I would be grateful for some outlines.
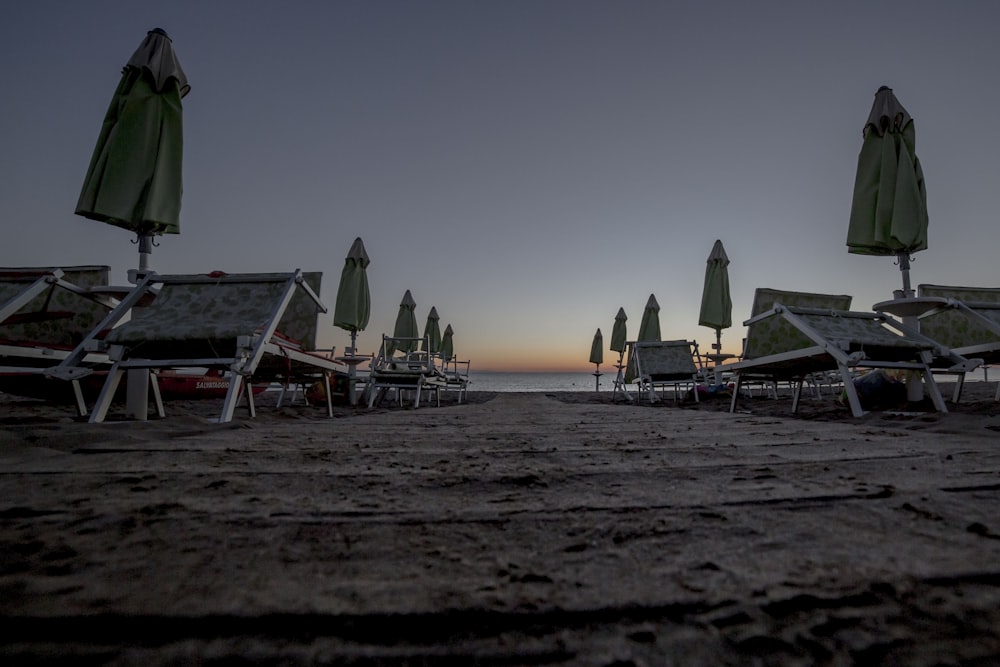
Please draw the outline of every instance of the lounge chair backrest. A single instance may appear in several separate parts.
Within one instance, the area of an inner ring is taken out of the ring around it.
[[[292,274],[221,274],[216,280],[206,280],[204,275],[170,276],[165,278],[156,297],[149,306],[134,309],[132,319],[109,333],[107,342],[134,346],[148,340],[185,342],[202,341],[229,346],[240,336],[250,336],[269,321],[289,284]],[[299,343],[307,350],[315,349],[317,306],[303,290],[297,289],[277,328],[279,332]],[[317,293],[321,277],[320,273],[303,274],[306,281]]]
[[[743,358],[750,359],[808,347],[815,345],[811,340],[783,318],[770,318],[748,326]],[[850,309],[852,297],[848,295],[838,295],[777,290],[769,288],[758,288],[755,293],[751,317],[770,311],[777,302],[785,306],[845,311]]]
[[[959,348],[998,342],[998,335],[985,326],[960,312],[952,309],[947,309],[920,319],[920,332],[948,348]],[[969,304],[996,304],[998,308],[981,312],[985,317],[1000,316],[1000,288],[949,286],[922,284],[918,286],[918,297],[936,297],[949,298]]]
[[[639,342],[635,344],[635,354],[638,359],[639,371],[643,377],[655,381],[659,378],[666,377],[690,376],[695,374],[698,370],[694,360],[691,341],[683,340],[675,340],[659,342]]]
[[[280,333],[300,343],[304,350],[311,351],[316,349],[316,342],[318,318],[317,305],[304,289],[297,289],[283,316],[279,322],[277,329]],[[322,272],[303,272],[303,279],[312,289],[316,295],[320,296],[322,277]]]
[[[93,300],[61,288],[54,288],[41,293],[19,311],[18,315],[37,314],[37,319],[20,319],[15,323],[0,324],[0,338],[10,341],[40,345],[72,348],[96,326],[108,312],[108,308]],[[43,276],[52,272],[54,268],[0,268],[0,303],[5,303]],[[110,268],[106,266],[61,267],[63,280],[84,289],[109,285]]]

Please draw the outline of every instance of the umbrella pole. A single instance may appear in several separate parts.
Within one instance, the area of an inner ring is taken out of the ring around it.
[[[909,253],[904,251],[896,253],[902,278],[903,289],[894,291],[894,299],[914,298],[915,294],[912,289],[910,278],[910,258]],[[922,379],[919,373],[915,371],[907,371],[905,381],[907,392],[907,400],[913,402],[922,400],[924,395]],[[905,316],[901,318],[904,325],[919,330],[919,319],[914,316]]]
[[[149,369],[128,369],[127,374],[126,405],[126,417],[138,420],[148,420],[148,392],[151,378]],[[141,233],[136,234],[139,247],[139,266],[137,271],[129,270],[129,281],[137,285],[150,272],[149,265],[149,259],[154,245],[152,233]]]
[[[595,377],[595,391],[598,392],[600,391],[599,386],[599,379],[602,374],[600,373],[599,368],[600,364],[595,363],[595,371],[593,374]]]
[[[902,278],[903,288],[901,296],[894,294],[894,298],[911,298],[915,296],[911,286],[910,275],[910,254],[904,251],[897,253],[897,258]]]

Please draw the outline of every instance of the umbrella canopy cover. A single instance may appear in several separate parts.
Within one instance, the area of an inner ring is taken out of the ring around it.
[[[653,294],[651,294],[644,309],[641,320],[637,340],[640,341],[650,341],[657,342],[661,340],[661,336],[659,318],[659,312],[660,308]]]
[[[140,234],[178,233],[182,188],[182,161],[183,143],[181,98],[191,89],[167,35],[162,29],[151,30],[126,65],[105,117],[75,211],[79,215],[128,229]]]
[[[432,307],[428,315],[422,336],[426,337],[428,349],[422,350],[434,354],[438,353],[441,350],[442,336],[439,324],[439,316],[435,307]]]
[[[716,239],[707,261],[699,319],[699,325],[713,328],[717,330],[728,328],[732,325],[731,317],[732,307],[728,270],[729,260],[721,241]]]
[[[624,309],[620,307],[616,315],[611,337],[610,349],[615,352],[624,353],[626,347],[627,333],[627,329],[626,325],[627,317]]]
[[[927,248],[928,216],[923,172],[915,151],[915,133],[913,120],[888,87],[883,86],[878,91],[863,133],[863,143],[859,156],[851,210],[847,243],[850,253],[876,255],[908,254]]]
[[[335,306],[333,324],[338,327],[352,332],[363,331],[368,323],[370,315],[370,293],[366,270],[370,262],[361,238],[356,238],[345,260],[340,279]]]
[[[398,311],[392,336],[399,338],[411,338],[415,340],[405,341],[389,350],[390,355],[395,349],[407,353],[416,351],[418,344],[416,340],[420,336],[415,313],[416,304],[411,294],[410,290],[406,290]]]
[[[590,363],[599,364],[603,363],[603,337],[600,329],[598,328],[593,339],[590,355]]]
[[[440,351],[442,356],[445,360],[449,360],[454,356],[453,337],[454,332],[451,325],[449,323],[445,329],[442,338]]]

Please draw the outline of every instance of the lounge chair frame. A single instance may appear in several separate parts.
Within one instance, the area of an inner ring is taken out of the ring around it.
[[[440,391],[446,384],[446,380],[435,363],[436,355],[421,351],[403,352],[408,349],[418,350],[422,347],[427,350],[429,346],[428,337],[400,337],[383,335],[379,351],[370,365],[369,377],[364,393],[369,408],[382,401],[390,390],[395,393],[397,404],[402,406],[402,391],[414,391],[413,408],[419,408],[422,392],[427,391],[433,392],[436,404],[440,406]]]
[[[113,308],[115,301],[101,289],[108,285],[109,266],[68,266],[36,268],[0,268],[0,282],[3,286],[0,307],[0,374],[17,382],[30,376],[46,376],[51,368],[63,362],[70,355],[78,339],[99,336],[104,328],[97,323],[103,314]],[[80,354],[75,363],[91,372],[98,367],[110,367],[110,362],[105,354]],[[87,410],[79,381],[73,379],[70,384],[78,416],[86,416]]]
[[[692,341],[681,340],[669,341],[637,341],[628,343],[630,354],[635,370],[635,380],[639,383],[638,395],[640,399],[644,393],[651,404],[660,400],[656,390],[658,386],[662,390],[668,387],[673,388],[674,404],[678,402],[680,386],[690,384],[693,389],[694,399],[699,402],[697,387],[700,380],[700,371],[695,361],[698,357],[697,344]]]
[[[771,309],[745,321],[750,339],[755,324],[779,318],[785,321],[808,340],[808,345],[729,364],[736,378],[729,412],[736,412],[743,379],[749,375],[793,382],[793,413],[797,413],[803,384],[812,373],[834,370],[839,372],[852,414],[855,418],[865,415],[852,378],[855,370],[881,368],[914,371],[920,374],[933,405],[938,412],[946,413],[947,409],[931,371],[931,364],[935,358],[949,359],[951,372],[974,368],[979,361],[965,359],[885,314],[786,306],[777,300]]]
[[[289,308],[294,298],[305,299],[311,306],[302,309],[305,318],[312,317],[312,322],[294,322],[307,328],[309,338],[314,335],[316,314],[328,310],[299,269],[290,273],[261,274],[147,275],[119,305],[121,309],[131,308],[155,289],[156,296],[148,307],[137,312],[130,321],[120,325],[108,336],[108,353],[114,363],[95,405],[90,422],[102,422],[105,418],[118,385],[126,370],[203,367],[229,371],[229,384],[219,422],[231,422],[238,400],[245,395],[250,416],[256,415],[251,382],[281,379],[287,384],[291,377],[312,374],[324,382],[328,416],[334,416],[329,376],[347,369],[334,360],[312,352],[312,340],[298,344],[278,333],[278,327],[291,324]],[[168,294],[177,287],[205,288],[206,302],[198,304],[197,312],[187,313],[178,323],[176,310],[170,310]],[[258,301],[250,311],[233,322],[213,321],[213,307],[233,306],[232,290],[242,287],[248,301]],[[159,326],[174,326],[169,335],[156,336]],[[153,388],[158,410],[162,413],[162,402]],[[212,287],[224,287],[228,292],[212,293]]]

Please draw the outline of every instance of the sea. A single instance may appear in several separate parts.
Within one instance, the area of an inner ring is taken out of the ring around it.
[[[472,370],[469,377],[470,381],[469,391],[504,392],[591,392],[598,390],[593,372],[505,372],[477,371]],[[599,391],[609,391],[613,388],[614,374],[601,373]]]
[[[599,385],[595,387],[595,378],[592,372],[509,372],[471,371],[469,391],[508,392],[579,392],[612,391],[615,373],[603,373],[599,378]],[[980,368],[967,376],[966,381],[995,381],[1000,379],[1000,368],[984,369]],[[954,381],[952,376],[938,376],[939,383]]]

